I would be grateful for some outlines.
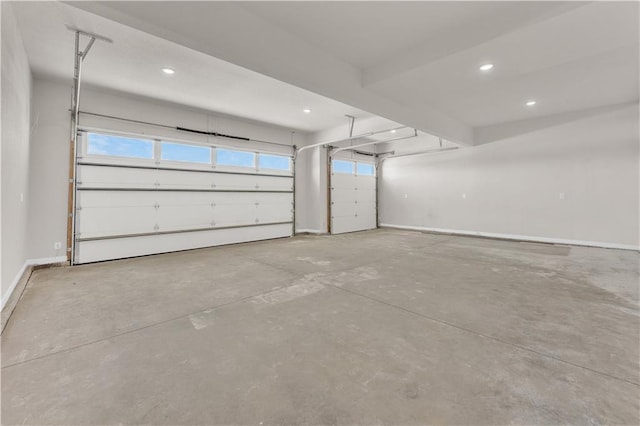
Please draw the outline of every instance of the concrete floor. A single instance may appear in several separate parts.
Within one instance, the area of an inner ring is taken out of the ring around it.
[[[2,424],[456,424],[639,424],[640,373],[639,258],[638,252],[520,243],[385,229],[331,237],[308,236],[94,264],[35,271],[2,337]]]

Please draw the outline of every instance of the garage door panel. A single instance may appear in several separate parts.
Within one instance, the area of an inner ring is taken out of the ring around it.
[[[293,221],[293,196],[290,194],[272,194],[279,196],[264,198],[259,201],[256,207],[256,215],[260,223],[271,222]]]
[[[376,200],[376,191],[374,190],[350,189],[346,189],[334,188],[332,191],[332,201],[341,202],[358,201],[371,202]]]
[[[290,191],[293,187],[293,181],[292,177],[286,177],[264,176],[248,174],[216,173],[208,173],[184,171],[166,170],[159,170],[159,188],[180,189],[208,189],[227,190],[250,191],[258,190],[271,191]]]
[[[264,193],[256,192],[258,193],[253,193],[253,197],[258,203],[263,204],[277,204],[286,205],[289,207],[293,206],[293,193]]]
[[[375,177],[367,176],[356,176],[356,187],[360,190],[366,190],[375,191],[376,187],[376,182]]]
[[[332,186],[336,188],[354,188],[375,190],[376,185],[376,181],[375,177],[370,176],[366,176],[350,175],[342,173],[332,173]]]
[[[214,182],[216,189],[239,190],[250,190],[273,191],[293,191],[293,177],[284,177],[252,175],[242,175],[224,174],[220,173],[215,175]]]
[[[93,238],[114,235],[123,235],[196,229],[211,227],[251,225],[258,223],[283,222],[292,220],[292,194],[284,193],[226,193],[155,191],[81,191],[78,200],[80,208],[78,223],[79,238]]]
[[[121,167],[93,165],[78,165],[78,188],[85,189],[91,188],[136,189],[172,189],[201,190],[210,189],[248,191],[260,190],[265,191],[293,191],[293,176],[267,176],[248,174],[218,173],[210,172],[144,168],[138,167]]]
[[[114,235],[126,235],[140,233],[148,233],[154,231],[154,222],[153,217],[156,213],[152,207],[143,208],[141,207],[120,207],[118,208],[91,208],[85,209],[81,218],[78,222],[77,235],[78,238],[96,238]]]
[[[375,222],[376,214],[375,210],[375,206],[366,206],[358,204],[355,210],[357,216],[360,217],[370,217],[374,219],[374,224]]]
[[[120,238],[101,240],[81,241],[77,243],[75,263],[84,263],[177,251],[243,242],[286,237],[290,236],[292,228],[290,224],[278,224],[274,225],[257,226],[246,228],[210,230],[170,234],[158,234],[147,236]]]
[[[359,203],[371,203],[375,204],[376,202],[376,194],[375,190],[358,190],[357,192],[356,190],[355,200]]]
[[[93,165],[79,165],[77,173],[78,187],[82,189],[87,188],[136,188],[147,189],[156,187],[157,171],[152,169],[119,167],[112,167]]]
[[[336,203],[346,203],[355,201],[357,192],[355,189],[344,189],[334,188],[331,192],[331,200]]]
[[[332,173],[331,178],[331,183],[332,187],[341,189],[345,189],[349,188],[351,189],[355,189],[357,185],[356,184],[355,175],[353,175],[342,173]]]
[[[359,215],[371,215],[375,217],[376,213],[376,203],[374,202],[366,203],[358,202],[356,205],[356,213]]]
[[[153,206],[157,199],[157,191],[139,191],[133,190],[129,191],[109,190],[79,190],[77,196],[76,205],[81,208],[90,207],[108,207],[146,205]]]
[[[155,206],[155,197],[153,193],[128,191],[124,192],[110,191],[79,191],[77,199],[78,217],[76,224],[76,231],[78,238],[93,238],[117,235],[152,232],[155,224],[156,211]]]
[[[211,193],[196,193],[192,192],[188,193],[174,192],[158,192],[158,215],[157,223],[159,231],[170,231],[194,229],[206,228],[211,226],[213,219],[213,198]]]
[[[355,216],[350,216],[346,217],[342,217],[338,220],[334,220],[333,224],[332,233],[334,234],[338,234],[357,231],[365,229],[367,228],[362,228],[361,224]]]
[[[332,218],[336,218],[350,216],[354,216],[357,212],[357,208],[355,203],[333,203],[331,212]]]
[[[158,189],[181,189],[194,190],[201,189],[201,190],[213,188],[214,178],[213,173],[176,170],[158,170],[157,173]]]
[[[251,225],[256,223],[257,216],[256,213],[255,199],[247,195],[252,194],[225,194],[225,197],[217,197],[213,209],[213,215],[216,226],[228,226]]]
[[[371,214],[364,214],[362,215],[358,215],[356,219],[357,224],[358,222],[358,227],[364,230],[367,229],[372,229],[376,228],[377,225],[376,216]]]

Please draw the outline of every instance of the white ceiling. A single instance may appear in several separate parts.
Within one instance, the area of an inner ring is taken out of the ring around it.
[[[255,1],[241,3],[242,7],[335,56],[360,68],[365,69],[390,61],[409,51],[425,50],[425,46],[429,46],[429,50],[436,50],[438,46],[447,45],[453,34],[461,33],[470,38],[486,31],[489,26],[494,33],[500,33],[547,16],[552,12],[561,11],[574,6],[566,2],[479,2],[429,1],[405,2],[391,1],[369,2],[336,2],[329,4],[325,2],[269,2]]]
[[[156,97],[156,92],[182,103],[212,102],[212,92],[203,89],[213,74],[222,81],[214,87],[235,87],[224,97],[240,111],[243,107],[257,114],[274,108],[277,116],[288,117],[287,105],[302,106],[295,103],[300,92],[274,81],[269,88],[249,82],[267,76],[462,144],[474,144],[474,137],[483,127],[623,103],[638,101],[639,2],[202,2],[149,1],[143,2],[72,2],[75,6],[202,53],[198,54],[112,24],[79,18],[75,24],[117,39],[112,49],[120,49],[120,76],[102,75],[103,84],[126,86]],[[185,73],[198,84],[174,80],[175,87],[167,88],[166,79],[151,77],[147,67],[157,68],[168,51],[185,65]],[[54,67],[56,54],[45,60],[37,59],[40,68]],[[480,73],[477,67],[487,61],[496,65],[490,73]],[[41,48],[26,46],[31,56],[48,55]],[[49,18],[30,17],[52,32]],[[530,98],[539,101],[534,108],[525,108],[524,102]],[[334,114],[335,123],[343,120],[342,111]],[[223,60],[253,71],[240,71]],[[232,103],[237,92],[243,93],[237,104]],[[245,105],[254,102],[255,110]]]
[[[390,99],[403,102],[417,108],[426,103],[474,127],[486,126],[545,115],[557,114],[638,100],[639,51],[638,38],[638,3],[616,3],[598,2],[577,8],[529,26],[522,27],[476,46],[389,77],[371,85],[370,89]],[[478,72],[478,66],[485,62],[493,63],[496,67],[489,73]],[[524,103],[533,98],[538,102],[534,108],[525,108]]]
[[[62,3],[52,2],[20,2],[13,5],[32,70],[37,75],[71,80],[73,75],[74,33],[66,29],[65,24],[109,37],[115,41],[111,44],[96,42],[83,65],[83,84],[108,88],[274,124],[297,130],[316,131],[346,123],[345,114],[364,118],[372,115],[350,106],[205,54]],[[161,72],[161,67],[170,66],[176,70],[176,74],[168,76]],[[305,107],[313,110],[311,114],[304,114]],[[83,45],[89,40],[83,39]]]

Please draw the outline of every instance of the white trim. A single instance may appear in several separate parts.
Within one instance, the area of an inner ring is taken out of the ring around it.
[[[399,229],[422,231],[451,234],[460,235],[485,237],[512,240],[537,242],[557,244],[583,246],[627,250],[640,251],[640,246],[636,246],[623,244],[600,242],[577,240],[573,240],[554,238],[530,236],[496,233],[473,231],[436,228],[417,226],[409,226],[381,223],[379,227],[385,227]]]
[[[26,261],[18,272],[6,293],[2,296],[0,310],[3,310],[7,302],[11,296],[15,289],[17,285],[20,281],[25,273],[25,272],[30,265]]]
[[[326,234],[326,231],[317,230],[313,229],[296,229],[295,231],[296,235],[298,233],[320,234]]]
[[[6,304],[10,298],[16,287],[25,274],[26,270],[30,267],[42,265],[61,263],[66,263],[67,261],[66,256],[59,256],[57,257],[46,258],[32,259],[27,259],[15,277],[6,294],[2,296],[0,307],[0,311],[3,310]]]

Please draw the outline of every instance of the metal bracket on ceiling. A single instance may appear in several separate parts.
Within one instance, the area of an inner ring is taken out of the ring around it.
[[[362,139],[371,136],[383,133],[405,129],[408,128],[405,126],[402,126],[393,128],[370,132],[345,138],[324,142],[315,143],[310,145],[303,146],[297,151],[296,155],[303,151],[321,146],[325,147],[329,145],[343,142],[352,141],[358,139]],[[416,132],[414,128],[414,132],[417,136],[417,130]],[[354,145],[353,147],[358,147]]]
[[[107,37],[94,33],[82,30],[76,27],[70,25],[66,25],[67,29],[73,32],[77,32],[88,37],[107,42],[108,43],[113,43],[113,40]]]
[[[349,138],[352,138],[353,136],[353,132],[355,120],[355,117],[347,114],[344,115],[349,119]]]
[[[364,143],[359,144],[346,147],[342,147],[332,151],[331,155],[334,155],[339,152],[344,151],[350,150],[354,150],[361,147],[375,145],[382,143],[392,142],[402,140],[418,137],[417,129],[414,128],[413,134],[408,136],[404,136],[390,139],[382,140],[371,141]]]
[[[76,38],[79,39],[79,36],[82,35],[88,37],[89,41],[85,47],[81,52],[80,52],[78,42],[76,48],[76,55],[80,56],[81,60],[84,60],[96,40],[103,41],[107,43],[113,43],[113,40],[107,37],[97,34],[79,29],[70,25],[66,25],[66,28],[76,34]]]

